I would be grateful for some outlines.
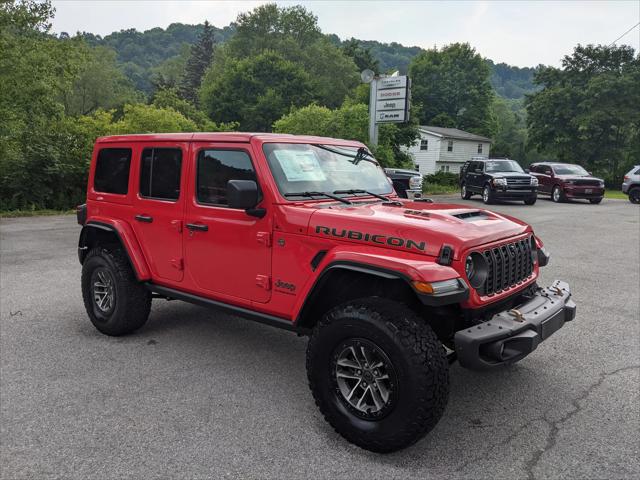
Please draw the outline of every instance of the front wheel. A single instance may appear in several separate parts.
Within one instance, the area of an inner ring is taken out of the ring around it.
[[[551,198],[552,197],[553,202],[557,203],[564,202],[565,200],[565,196],[560,187],[560,186],[557,185],[553,187]]]
[[[537,200],[537,196],[534,196],[529,198],[523,201],[527,205],[533,205],[535,204]]]
[[[384,299],[371,298],[358,300],[338,306],[326,314],[314,329],[307,350],[307,373],[310,387],[319,410],[336,431],[349,441],[365,449],[376,452],[393,452],[411,445],[428,433],[439,421],[447,404],[449,388],[448,364],[443,347],[430,327],[405,305]]]
[[[600,198],[595,198],[589,199],[589,202],[592,204],[598,204],[602,202],[602,197]]]
[[[640,187],[635,187],[631,189],[630,189],[628,194],[630,202],[636,204],[640,204]]]
[[[466,200],[470,199],[472,194],[468,191],[465,183],[464,182],[461,186],[461,198],[465,200]]]
[[[494,201],[494,196],[492,191],[489,185],[485,185],[483,189],[482,197],[485,204],[492,204]]]

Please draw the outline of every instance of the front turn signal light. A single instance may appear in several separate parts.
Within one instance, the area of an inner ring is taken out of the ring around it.
[[[414,281],[413,284],[414,287],[418,292],[428,294],[441,294],[453,292],[460,290],[462,288],[459,279],[453,279],[449,280],[435,282],[428,282]]]

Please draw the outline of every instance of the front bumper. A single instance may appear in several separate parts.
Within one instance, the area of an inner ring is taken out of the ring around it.
[[[526,199],[535,197],[537,194],[537,187],[528,187],[519,189],[506,187],[495,187],[493,191],[494,197],[497,199]]]
[[[454,339],[456,354],[462,367],[477,370],[485,370],[501,365],[514,363],[520,360],[536,349],[539,344],[548,338],[567,322],[575,318],[576,306],[572,300],[569,285],[557,279],[550,287],[539,289],[531,299],[513,309],[495,314],[491,319],[481,324],[456,332]]]
[[[564,191],[567,198],[602,198],[604,195],[604,188],[597,186],[590,187],[565,187]]]

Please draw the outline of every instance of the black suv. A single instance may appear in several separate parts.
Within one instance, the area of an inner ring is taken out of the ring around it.
[[[538,180],[534,176],[527,174],[516,161],[508,159],[481,159],[466,162],[460,170],[460,179],[461,197],[466,200],[475,194],[481,194],[485,204],[490,204],[497,200],[523,200],[526,205],[533,205],[537,199]]]

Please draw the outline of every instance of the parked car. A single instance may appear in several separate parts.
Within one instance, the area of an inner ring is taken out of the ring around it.
[[[593,204],[597,204],[601,202],[604,196],[605,188],[603,179],[594,177],[582,167],[574,164],[550,162],[542,162],[530,165],[529,170],[538,180],[539,184],[538,189],[538,194],[550,196],[554,202],[563,202],[567,200],[578,199],[584,199],[588,200]]]
[[[461,197],[466,200],[470,198],[475,194],[480,194],[485,204],[491,204],[498,200],[521,200],[528,205],[532,205],[536,203],[538,182],[535,177],[525,172],[516,161],[509,159],[475,159],[465,163],[462,167],[460,173],[460,181]]]
[[[624,176],[624,180],[622,186],[622,192],[628,194],[629,199],[632,203],[636,204],[640,204],[640,165],[636,165]]]
[[[306,355],[307,376],[312,394],[325,419],[346,439],[373,452],[391,452],[412,444],[433,429],[443,414],[449,396],[449,363],[455,360],[468,369],[490,369],[520,361],[576,316],[568,283],[557,280],[544,289],[536,283],[550,257],[530,225],[509,216],[465,206],[400,199],[380,166],[363,143],[339,139],[271,134],[219,133],[115,135],[96,140],[89,172],[86,204],[77,207],[78,222],[82,225],[78,246],[83,301],[90,321],[100,332],[114,337],[131,333],[147,323],[153,299],[175,299],[217,309],[310,337]]]
[[[398,195],[403,198],[421,198],[422,194],[422,190],[423,178],[418,171],[405,169],[386,168],[385,171],[388,177],[392,180],[393,186]]]

